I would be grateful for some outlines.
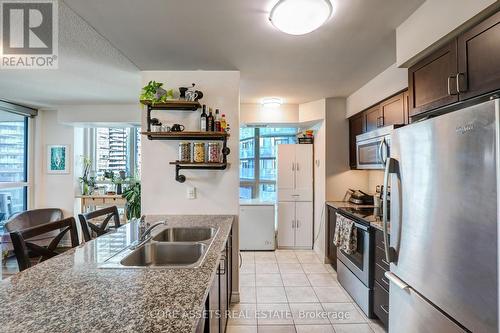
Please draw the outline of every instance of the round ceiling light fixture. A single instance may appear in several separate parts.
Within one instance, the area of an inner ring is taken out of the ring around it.
[[[293,35],[303,35],[312,32],[320,27],[329,19],[333,12],[333,7],[330,0],[281,0],[272,8],[269,19],[274,26],[285,33]]]
[[[280,98],[274,97],[270,97],[272,98],[264,98],[262,101],[262,106],[266,107],[275,108],[279,107],[283,104],[283,100]]]

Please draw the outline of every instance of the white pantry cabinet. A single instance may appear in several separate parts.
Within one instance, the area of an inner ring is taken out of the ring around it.
[[[278,202],[278,248],[289,248],[312,249],[313,243],[313,225],[312,221],[313,211],[313,206],[312,202]]]
[[[305,144],[285,144],[283,145],[278,145],[278,155],[277,189],[278,207],[277,211],[278,219],[278,248],[312,249],[313,245],[313,145]]]
[[[313,145],[307,144],[284,144],[278,146],[278,159],[277,166],[278,170],[277,175],[278,201],[313,201]]]

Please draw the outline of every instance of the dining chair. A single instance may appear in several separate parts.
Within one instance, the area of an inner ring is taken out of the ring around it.
[[[22,271],[30,267],[53,257],[61,253],[60,247],[58,250],[58,246],[65,235],[69,232],[71,243],[71,247],[75,247],[79,245],[76,223],[75,219],[72,217],[39,225],[11,232],[10,235],[20,271]],[[35,237],[54,231],[60,231],[47,246],[42,246],[30,241],[30,239],[37,238]]]
[[[105,234],[112,229],[116,229],[121,226],[119,214],[117,206],[112,206],[102,209],[93,211],[88,213],[80,214],[78,216],[80,223],[84,240],[87,242],[95,238]],[[99,221],[92,222],[91,220],[96,220],[105,216],[104,220],[99,223],[95,223]],[[114,225],[108,227],[108,224],[110,221],[113,217]]]

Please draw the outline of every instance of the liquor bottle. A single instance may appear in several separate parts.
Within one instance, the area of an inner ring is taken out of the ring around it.
[[[206,105],[203,105],[202,110],[201,116],[200,119],[200,131],[202,132],[206,132],[207,130],[207,118],[206,109]]]
[[[227,126],[226,117],[225,119],[225,114],[222,114],[222,117],[220,122],[221,126],[221,131],[224,132],[226,131]]]
[[[207,131],[212,132],[214,131],[214,126],[215,126],[214,122],[214,118],[211,107],[210,109],[209,107],[209,114],[207,118]]]
[[[216,132],[220,132],[221,130],[221,123],[219,113],[219,109],[216,109],[215,114],[215,123],[214,127]]]

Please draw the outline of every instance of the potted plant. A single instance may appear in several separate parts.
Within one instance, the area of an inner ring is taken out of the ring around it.
[[[90,177],[90,170],[92,166],[92,160],[86,156],[82,156],[82,166],[83,168],[82,175],[79,179],[81,186],[81,194],[84,195],[91,195],[95,185],[95,177]]]
[[[128,220],[135,218],[141,218],[141,185],[139,181],[135,179],[130,179],[129,185],[124,192],[122,196],[127,201],[126,206],[126,215]]]
[[[161,103],[174,98],[174,94],[173,89],[168,90],[168,91],[162,88],[163,84],[155,81],[150,81],[147,85],[143,87],[140,96],[140,100],[144,100],[149,101],[153,104]]]

